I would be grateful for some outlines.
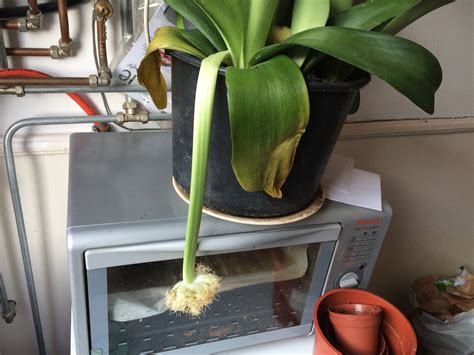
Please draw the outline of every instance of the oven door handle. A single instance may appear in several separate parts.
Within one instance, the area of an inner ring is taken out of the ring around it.
[[[244,233],[236,235],[226,235],[215,237],[199,238],[198,252],[220,252],[232,250],[258,249],[263,248],[276,247],[300,244],[330,241],[334,241],[338,239],[341,229],[340,224],[334,224],[330,225],[306,227],[302,228],[272,230]]]
[[[200,238],[198,243],[198,255],[205,255],[237,251],[268,248],[320,242],[333,241],[337,240],[342,227],[338,224],[321,226],[314,226],[299,228],[287,228],[252,232],[246,233],[205,237]],[[86,250],[85,256],[86,269],[90,270],[124,265],[182,258],[185,244],[183,239],[158,242],[127,245]]]

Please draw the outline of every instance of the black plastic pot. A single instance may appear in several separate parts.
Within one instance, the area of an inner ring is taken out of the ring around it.
[[[283,199],[275,199],[263,192],[247,192],[242,189],[234,175],[231,164],[231,141],[225,77],[225,68],[221,68],[217,83],[211,132],[208,172],[204,202],[207,207],[229,214],[248,217],[273,217],[289,215],[305,208],[316,198],[319,184],[357,91],[369,82],[370,77],[366,76],[357,80],[341,83],[324,83],[308,80],[307,84],[309,92],[311,115],[306,131],[301,139],[290,174],[282,188]],[[181,53],[173,52],[172,77],[173,152],[173,175],[177,183],[189,194],[191,170],[195,92],[200,63],[196,58]]]

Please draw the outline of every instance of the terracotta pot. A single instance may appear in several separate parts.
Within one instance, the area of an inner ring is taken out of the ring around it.
[[[377,306],[361,304],[342,304],[330,308],[329,313],[329,317],[334,330],[335,341],[339,348],[346,354],[375,355],[378,351],[379,329],[382,316],[382,310]]]
[[[327,338],[325,332],[328,327],[329,317],[329,308],[336,305],[351,303],[356,303],[376,305],[382,309],[383,317],[380,328],[386,344],[385,350],[381,349],[383,354],[408,355],[416,355],[417,343],[415,333],[407,318],[392,304],[380,297],[367,291],[352,289],[335,289],[325,294],[319,298],[313,310],[313,316],[315,336],[313,352],[314,355],[342,355],[343,353],[333,344]]]

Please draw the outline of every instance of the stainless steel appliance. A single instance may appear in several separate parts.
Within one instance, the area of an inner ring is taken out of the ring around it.
[[[223,279],[222,289],[218,297],[201,318],[193,318],[169,312],[163,302],[165,290],[179,279],[184,241],[187,206],[176,194],[171,184],[171,132],[152,132],[92,134],[76,134],[71,137],[68,209],[68,240],[74,335],[77,354],[143,354],[164,352],[206,354],[310,333],[312,324],[312,305],[321,294],[336,287],[353,287],[366,288],[391,218],[390,205],[383,203],[383,213],[327,200],[317,215],[295,223],[275,226],[257,226],[227,222],[208,216],[203,216],[199,246],[200,261],[213,267]]]

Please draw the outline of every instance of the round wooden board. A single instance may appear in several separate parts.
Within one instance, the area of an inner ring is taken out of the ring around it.
[[[255,225],[278,225],[291,223],[305,219],[319,211],[325,200],[324,192],[321,185],[318,190],[318,195],[313,202],[304,209],[291,215],[265,218],[245,217],[223,213],[204,206],[202,210],[205,214],[224,220],[237,223]],[[187,203],[189,204],[189,196],[181,186],[173,178],[172,180],[173,186],[178,195]]]

